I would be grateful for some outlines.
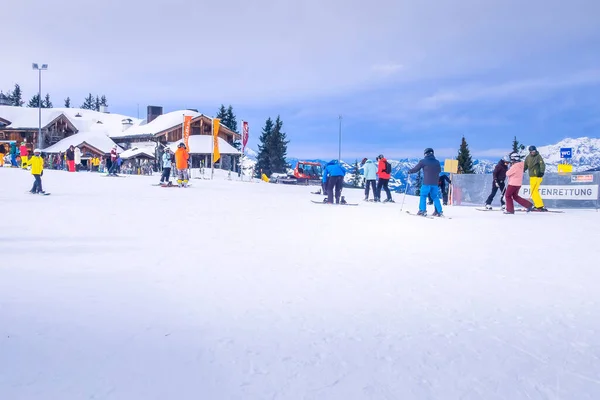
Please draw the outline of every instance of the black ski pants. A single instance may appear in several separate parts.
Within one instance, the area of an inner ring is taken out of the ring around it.
[[[333,199],[334,191],[335,189],[335,195],[336,203],[339,203],[342,190],[343,186],[344,176],[329,176],[327,180],[327,189],[328,203],[333,203]]]
[[[381,193],[382,187],[385,191],[387,196],[387,200],[392,200],[392,197],[388,186],[389,180],[390,179],[385,179],[379,178],[377,185],[377,188],[375,196],[375,201],[379,201],[381,197]]]
[[[43,191],[42,186],[41,175],[37,174],[36,174],[34,175],[33,175],[35,180],[33,186],[31,190],[32,193],[39,193]]]
[[[163,169],[160,182],[164,182],[168,183],[169,182],[171,169],[170,167],[165,167]]]
[[[492,189],[492,191],[489,197],[487,198],[486,205],[491,205],[491,204],[499,189],[501,190],[501,205],[505,205],[504,193],[505,189],[505,181],[501,180],[503,181],[498,181],[498,187],[494,182]]]
[[[370,190],[370,186],[372,189],[374,198],[375,197],[377,197],[376,180],[366,180],[365,185],[365,199],[368,199]]]

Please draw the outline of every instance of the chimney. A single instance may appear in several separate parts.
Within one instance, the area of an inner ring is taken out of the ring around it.
[[[122,120],[122,130],[123,132],[130,128],[133,124],[133,122],[131,119],[127,118]]]
[[[159,116],[163,114],[163,108],[159,106],[147,106],[147,123],[149,123]]]

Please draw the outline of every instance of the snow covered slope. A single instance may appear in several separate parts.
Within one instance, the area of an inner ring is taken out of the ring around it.
[[[0,168],[0,203],[11,213],[4,213],[0,238],[0,399],[119,400],[144,399],[336,399],[348,400],[499,399],[522,400],[562,399],[595,400],[600,398],[598,350],[600,343],[600,303],[597,234],[600,214],[593,211],[505,216],[495,212],[484,213],[465,208],[447,208],[451,220],[432,220],[409,216],[400,210],[400,204],[361,203],[357,208],[311,204],[310,188],[234,181],[193,179],[190,189],[154,187],[159,176],[111,178],[92,173],[44,172],[43,184],[52,195],[45,197],[26,194],[33,180],[26,170]],[[361,191],[344,190],[351,201],[361,200]],[[408,195],[405,208],[416,210],[416,199]],[[566,235],[556,234],[570,226],[577,227]],[[526,237],[533,229],[538,234],[533,242]]]

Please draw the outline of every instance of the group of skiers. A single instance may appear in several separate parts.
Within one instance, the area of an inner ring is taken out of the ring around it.
[[[170,179],[171,171],[174,165],[177,171],[177,182],[179,187],[187,187],[189,180],[189,163],[190,155],[185,144],[180,142],[174,155],[169,147],[166,147],[162,157],[162,163],[163,169],[160,181],[160,185],[171,185]]]
[[[492,210],[491,204],[499,189],[501,193],[501,204],[502,208],[506,214],[514,214],[514,202],[518,203],[528,211],[535,211],[544,212],[548,211],[544,204],[539,191],[545,172],[545,163],[542,157],[537,150],[536,146],[530,146],[528,149],[529,153],[524,160],[521,154],[517,152],[513,152],[499,161],[495,167],[493,173],[493,184],[492,191],[485,203],[485,209]],[[529,171],[531,197],[533,204],[519,196],[519,191],[522,185],[523,177],[525,171]],[[508,177],[508,185],[505,184]]]

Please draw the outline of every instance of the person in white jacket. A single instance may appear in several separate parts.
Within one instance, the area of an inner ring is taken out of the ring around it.
[[[163,169],[161,177],[160,184],[170,184],[170,176],[172,163],[172,159],[173,155],[169,147],[166,147],[164,152],[162,156],[162,165]]]
[[[364,201],[368,201],[370,189],[371,186],[374,198],[376,195],[376,189],[377,169],[377,165],[372,161],[364,158],[363,163],[363,174],[365,181],[365,197]]]
[[[79,167],[81,164],[81,151],[79,147],[75,147],[74,152],[74,157],[75,167],[76,171],[78,171],[80,167]]]

